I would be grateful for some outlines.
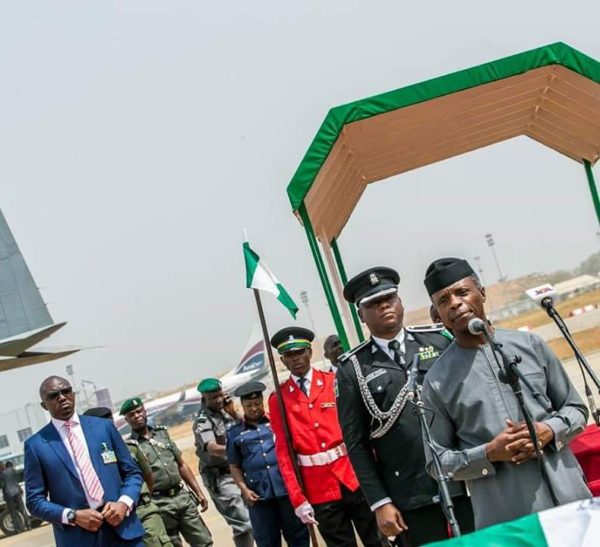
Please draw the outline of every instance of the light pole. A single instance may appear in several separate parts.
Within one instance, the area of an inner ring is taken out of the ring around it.
[[[496,265],[498,270],[499,276],[499,282],[502,283],[506,280],[502,273],[497,256],[495,250],[495,244],[492,233],[484,234],[487,243],[490,248]]]
[[[479,256],[475,256],[474,259],[477,265],[477,269],[481,282],[484,287],[486,286],[485,279],[483,274],[483,270],[481,264],[481,257]]]
[[[311,326],[312,329],[315,334],[316,341],[318,342],[319,340],[313,318],[310,309],[309,304],[309,300],[308,295],[306,290],[300,292],[300,296],[301,302],[305,305]]]

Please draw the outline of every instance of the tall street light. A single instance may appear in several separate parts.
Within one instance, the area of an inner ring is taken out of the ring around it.
[[[495,250],[495,244],[492,233],[489,233],[484,235],[487,243],[490,248],[496,265],[498,270],[499,276],[499,282],[502,283],[507,279],[503,276]]]
[[[483,270],[481,264],[481,257],[479,256],[475,256],[474,259],[477,265],[477,269],[481,282],[484,287],[486,286],[485,279],[483,274]]]
[[[308,295],[306,290],[300,292],[300,296],[301,302],[305,305],[306,309],[312,329],[315,334],[316,341],[318,342],[319,340],[314,322],[310,309],[309,304],[309,300]]]

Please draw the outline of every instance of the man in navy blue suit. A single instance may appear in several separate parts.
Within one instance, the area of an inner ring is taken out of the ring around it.
[[[25,442],[25,482],[27,507],[32,515],[52,523],[57,547],[142,547],[144,530],[134,510],[141,491],[142,477],[140,469],[133,461],[127,447],[111,421],[89,416],[80,416],[75,413],[75,395],[69,382],[61,377],[51,376],[42,382],[40,389],[41,405],[52,417],[51,422]]]

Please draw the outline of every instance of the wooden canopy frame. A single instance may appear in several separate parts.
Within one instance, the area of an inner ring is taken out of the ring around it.
[[[342,286],[347,281],[342,259],[336,242],[368,184],[518,136],[525,135],[584,165],[597,216],[600,222],[600,202],[591,167],[600,158],[600,63],[563,43],[557,43],[334,108],[327,115],[287,189],[292,207],[303,223],[334,321],[343,344],[347,349],[350,344],[345,324],[354,323],[358,339],[362,341],[362,330],[353,306],[342,306],[343,322],[336,299],[343,303]],[[319,240],[328,264],[326,268],[319,247]],[[334,195],[336,206],[330,208]]]

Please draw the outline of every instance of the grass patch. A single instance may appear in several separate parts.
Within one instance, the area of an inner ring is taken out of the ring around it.
[[[540,308],[517,317],[495,322],[496,326],[509,329],[516,329],[523,326],[527,326],[531,329],[553,322],[544,310]],[[600,289],[579,295],[567,300],[561,301],[556,303],[555,308],[563,318],[567,318],[572,310],[582,307],[589,304],[600,305]]]

